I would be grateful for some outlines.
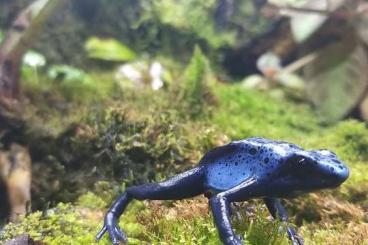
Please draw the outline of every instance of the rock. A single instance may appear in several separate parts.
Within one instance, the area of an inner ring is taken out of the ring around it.
[[[0,151],[0,180],[6,184],[7,199],[8,199],[10,207],[10,215],[9,217],[12,222],[18,221],[19,217],[26,214],[30,207],[31,199],[31,195],[30,191],[31,187],[31,160],[30,155],[27,148],[16,144],[12,144],[8,152]]]

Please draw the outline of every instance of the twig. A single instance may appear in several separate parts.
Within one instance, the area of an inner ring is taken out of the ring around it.
[[[283,69],[284,72],[289,73],[293,73],[298,70],[310,63],[314,61],[318,56],[317,52],[313,52],[301,58],[290,64]]]

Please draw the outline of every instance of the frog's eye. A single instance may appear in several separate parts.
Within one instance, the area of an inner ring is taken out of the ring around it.
[[[295,167],[297,168],[308,165],[309,160],[305,157],[300,155],[295,155],[291,157],[287,160],[289,167],[295,168]]]

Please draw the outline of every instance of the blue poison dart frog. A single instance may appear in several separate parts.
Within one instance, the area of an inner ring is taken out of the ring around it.
[[[272,216],[286,222],[288,218],[285,210],[281,203],[280,198],[293,197],[300,194],[327,188],[334,188],[339,186],[349,177],[349,170],[341,160],[332,152],[328,150],[315,150],[307,151],[296,145],[281,141],[277,141],[263,138],[249,138],[241,141],[235,141],[223,146],[218,147],[205,154],[196,167],[159,183],[152,183],[128,187],[125,192],[118,197],[106,214],[102,230],[96,235],[97,241],[108,231],[113,244],[118,244],[122,242],[127,242],[127,238],[123,231],[118,227],[118,219],[132,200],[176,200],[188,198],[203,194],[209,199],[209,204],[222,242],[226,245],[242,245],[241,237],[236,235],[232,229],[230,215],[230,203],[235,202],[240,202],[255,198],[262,198]],[[287,227],[287,233],[293,245],[303,245],[303,240],[292,227]]]

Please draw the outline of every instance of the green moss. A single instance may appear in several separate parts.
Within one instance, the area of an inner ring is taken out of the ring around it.
[[[351,175],[347,182],[335,190],[301,197],[288,203],[289,210],[309,244],[333,244],[332,241],[339,241],[340,235],[345,231],[353,238],[354,228],[349,222],[360,227],[359,234],[363,233],[365,219],[360,214],[368,211],[368,187],[368,164],[368,131],[365,123],[350,120],[341,122],[336,125],[322,127],[319,120],[307,105],[296,105],[288,100],[271,98],[267,93],[248,90],[236,85],[211,84],[211,88],[216,98],[216,103],[203,105],[203,86],[205,59],[197,49],[185,76],[188,82],[185,92],[193,105],[200,103],[199,116],[192,120],[183,114],[186,110],[179,111],[173,100],[180,94],[175,90],[157,91],[128,89],[112,100],[106,99],[103,104],[84,110],[84,106],[90,106],[90,102],[80,102],[73,112],[82,112],[72,120],[62,111],[55,111],[40,98],[39,122],[44,122],[50,128],[55,127],[54,140],[46,143],[53,151],[43,151],[45,156],[51,156],[63,165],[66,178],[59,182],[62,187],[74,194],[74,198],[64,195],[51,194],[65,201],[74,201],[75,205],[60,205],[44,213],[36,212],[27,217],[18,225],[12,224],[6,227],[2,241],[26,232],[36,238],[52,244],[93,244],[93,237],[101,226],[103,218],[101,209],[109,206],[114,198],[128,185],[162,179],[196,164],[202,155],[212,147],[226,143],[231,139],[240,139],[252,136],[260,136],[290,141],[309,149],[327,148],[336,152],[350,167]],[[210,213],[193,213],[189,218],[177,214],[169,218],[146,209],[142,202],[134,202],[120,220],[121,227],[126,230],[132,244],[148,243],[153,244],[220,244]],[[245,234],[247,244],[287,244],[285,233],[279,232],[280,223],[269,220],[263,205],[257,204],[257,210],[249,217],[244,215],[241,222],[233,220],[238,234]],[[196,203],[180,208],[190,210]],[[356,215],[349,213],[349,209],[360,211]],[[169,212],[170,205],[163,207],[164,212]],[[95,183],[98,178],[103,178],[107,181]],[[101,244],[108,244],[108,240],[105,236]],[[47,112],[52,112],[51,116],[46,116]]]
[[[328,129],[324,138],[327,148],[327,143],[329,148],[334,147],[339,155],[339,156],[348,161],[354,162],[358,160],[367,161],[368,159],[368,130],[366,124],[353,120],[347,120],[349,121],[344,121],[331,128]]]
[[[305,243],[315,245],[321,245],[348,244],[366,244],[367,240],[366,240],[368,233],[368,224],[365,222],[355,223],[357,222],[346,222],[336,221],[333,223],[326,223],[319,226],[307,226],[303,228],[303,234],[305,238]]]
[[[235,220],[233,222],[236,228],[237,232],[244,235],[245,239],[245,244],[268,244],[277,245],[288,244],[286,233],[286,227],[288,224],[273,220],[269,219],[269,213],[261,203],[257,203],[255,212],[250,216],[245,212],[245,208],[238,210],[240,214],[241,219]]]
[[[198,160],[202,152],[214,145],[216,135],[212,134],[213,130],[208,125],[182,120],[177,111],[167,108],[162,108],[159,101],[158,103],[144,104],[146,108],[141,108],[137,97],[137,103],[133,105],[129,103],[124,105],[120,104],[108,107],[101,111],[91,114],[85,121],[89,128],[94,132],[92,138],[74,138],[73,154],[83,155],[86,159],[90,158],[89,153],[92,149],[96,152],[98,157],[90,160],[97,162],[106,175],[113,176],[120,176],[126,180],[135,182],[151,180],[155,177],[157,172],[173,174],[178,169],[182,169]],[[204,133],[198,135],[194,135],[190,132],[194,129],[200,130]],[[87,144],[88,141],[89,148],[84,148],[82,153],[78,148]]]
[[[247,90],[238,85],[230,86],[224,86],[216,85],[215,91],[219,101],[219,107],[213,110],[213,117],[212,121],[218,126],[218,130],[224,132],[234,139],[240,139],[252,136],[259,136],[285,140],[298,139],[314,133],[318,128],[318,121],[315,116],[306,105],[295,106],[284,100],[270,98],[267,94],[251,90]]]
[[[42,103],[47,106],[47,99],[51,100],[55,103],[72,103],[81,106],[85,106],[115,96],[119,95],[121,91],[113,80],[113,76],[110,72],[88,73],[78,68],[66,65],[54,65],[49,68],[47,76],[42,73],[38,74],[38,72],[27,67],[22,67],[22,91],[31,99],[33,104],[42,105]]]
[[[164,220],[166,219],[155,220],[151,225],[146,233],[147,239],[153,244],[207,244],[220,245],[221,243],[218,238],[216,229],[213,223],[207,218],[202,218],[201,217],[188,220]]]
[[[103,212],[99,209],[91,209],[84,207],[80,207],[60,203],[56,207],[45,212],[35,212],[25,218],[18,224],[8,224],[4,229],[4,233],[0,237],[0,243],[14,238],[19,235],[28,234],[36,241],[42,241],[49,245],[72,244],[80,245],[89,244],[97,244],[95,241],[95,236],[102,226],[102,218]],[[135,203],[130,206],[130,210],[124,215],[124,223],[121,223],[122,228],[123,227],[130,239],[131,244],[141,244],[140,237],[142,237],[143,231],[143,227],[139,224],[135,218],[135,213],[140,212],[143,208],[142,204]],[[98,244],[107,245],[111,243],[106,235]]]
[[[87,193],[83,195],[78,198],[78,205],[80,206],[89,208],[94,209],[101,208],[105,207],[109,205],[105,200],[95,194],[91,192],[87,192]]]
[[[153,244],[200,244],[204,245],[209,244],[218,245],[222,244],[218,237],[218,233],[209,210],[198,210],[197,203],[192,203],[191,207],[184,204],[182,207],[180,204],[174,208],[170,207],[156,209],[147,211],[140,219],[140,223],[144,223],[147,230],[145,234],[147,241]],[[245,207],[237,208],[238,216],[233,216],[233,224],[237,234],[244,235],[244,240],[245,244],[271,244],[275,245],[288,244],[285,233],[279,231],[285,229],[285,224],[269,220],[265,211],[267,211],[257,204],[257,208],[251,216],[246,216]],[[237,218],[241,216],[241,220]]]
[[[5,227],[5,235],[1,237],[1,241],[5,241],[25,233],[30,235],[34,240],[43,241],[49,244],[70,244],[71,240],[75,244],[92,244],[94,240],[93,233],[97,228],[97,221],[92,222],[85,217],[72,206],[67,204],[59,204],[58,206],[44,213],[40,212],[36,212],[25,218],[24,218],[20,224],[10,224]],[[108,244],[106,241],[101,244]]]

